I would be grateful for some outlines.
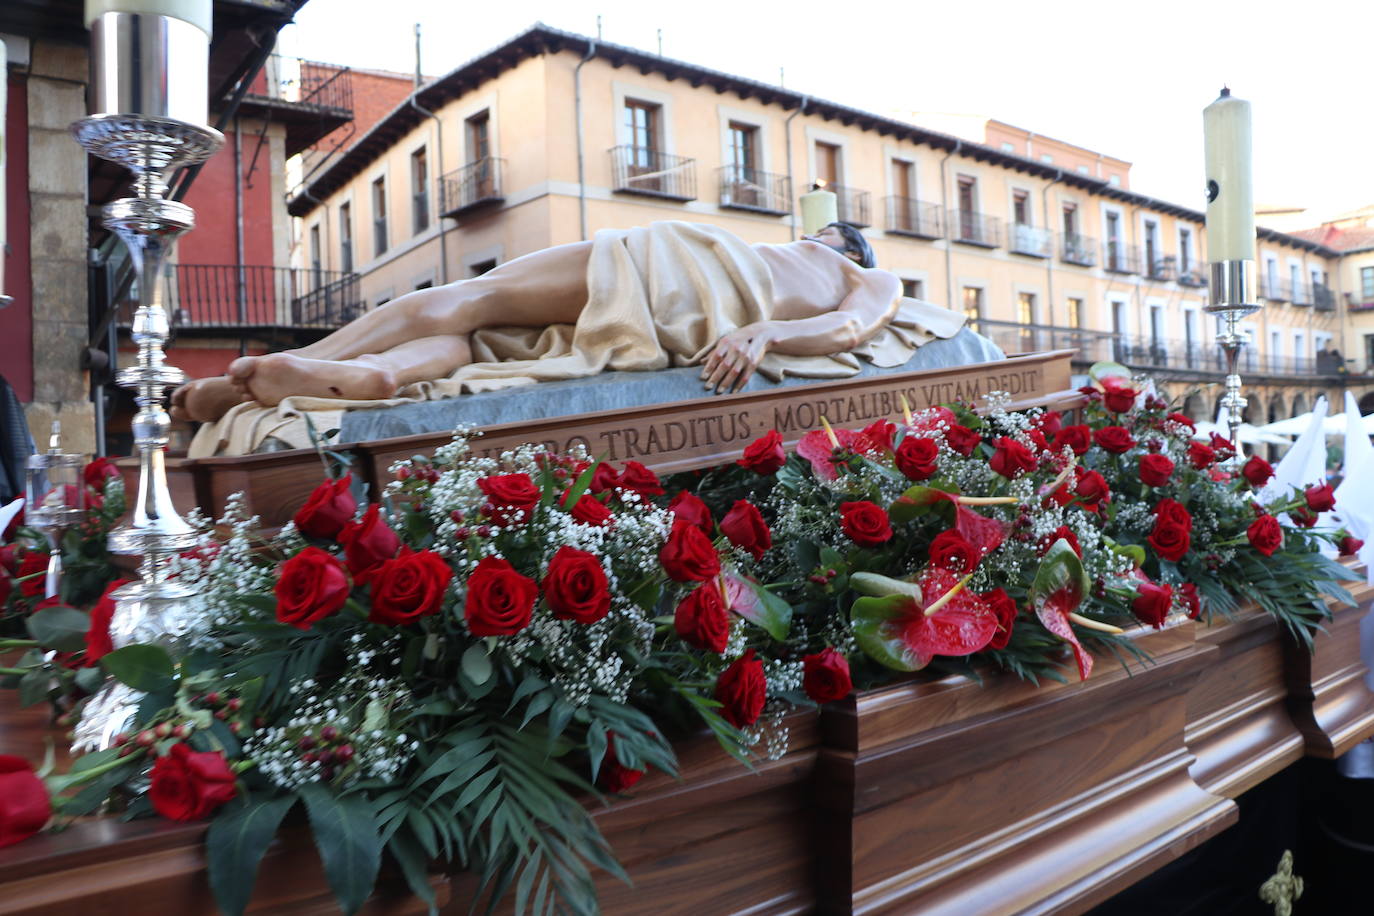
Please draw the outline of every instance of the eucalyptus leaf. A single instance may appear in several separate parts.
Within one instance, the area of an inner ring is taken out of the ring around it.
[[[473,644],[464,653],[461,659],[461,664],[463,672],[472,683],[479,686],[484,685],[492,676],[493,668],[490,658],[484,646],[480,644]]]

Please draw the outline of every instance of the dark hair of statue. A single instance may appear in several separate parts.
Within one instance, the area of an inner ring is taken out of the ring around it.
[[[858,228],[846,222],[838,221],[827,224],[837,229],[845,241],[845,254],[853,253],[856,257],[856,263],[865,268],[876,268],[876,257],[868,241]]]

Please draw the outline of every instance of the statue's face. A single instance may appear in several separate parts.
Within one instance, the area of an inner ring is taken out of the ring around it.
[[[810,235],[804,235],[802,239],[818,242],[827,246],[857,262],[858,258],[853,253],[846,250],[846,243],[842,234],[833,226],[829,225]]]

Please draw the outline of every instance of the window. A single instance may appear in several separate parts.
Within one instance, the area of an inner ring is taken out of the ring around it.
[[[1085,176],[1090,175],[1090,170],[1088,166],[1084,165],[1080,165],[1075,169],[1078,173]]]
[[[1062,222],[1064,235],[1071,238],[1075,238],[1078,234],[1077,225],[1077,204],[1065,204],[1063,208],[1063,218]]]
[[[1361,287],[1361,298],[1363,302],[1369,302],[1374,301],[1374,267],[1365,267],[1360,269]]]
[[[731,180],[737,183],[733,190],[732,200],[740,204],[756,206],[762,203],[757,172],[758,164],[758,128],[753,125],[732,121],[728,125],[730,152]]]
[[[1054,160],[1051,154],[1046,153],[1040,156],[1040,161],[1045,164],[1052,164]]]
[[[1069,328],[1078,329],[1082,328],[1083,298],[1070,298],[1067,301],[1067,324]]]
[[[1305,334],[1302,332],[1295,332],[1294,337],[1294,348],[1295,356],[1298,360],[1302,360],[1307,356]]]
[[[920,228],[914,191],[914,168],[911,162],[894,158],[891,162],[894,205],[891,210],[892,220],[892,228],[901,231],[914,231]]]
[[[1266,275],[1265,280],[1267,285],[1266,298],[1277,298],[1278,268],[1278,263],[1275,258],[1271,257],[1266,259],[1265,268]]]
[[[413,235],[428,229],[429,223],[428,175],[427,152],[424,148],[415,151],[411,156],[412,228]]]
[[[467,162],[469,169],[466,187],[460,190],[462,202],[473,202],[495,196],[495,172],[491,161],[490,146],[490,122],[489,111],[485,110],[468,118],[465,123],[465,129],[467,144]]]
[[[419,290],[428,289],[433,287],[433,280],[425,280],[415,285],[414,289],[417,291]]]
[[[1015,145],[1012,143],[1004,140],[1000,145],[1002,151],[1008,153],[1015,153]]]
[[[911,298],[920,299],[924,299],[923,290],[924,284],[922,280],[914,279],[902,279],[903,296]]]
[[[388,247],[388,234],[385,178],[381,177],[375,180],[372,185],[373,232],[374,240],[374,257],[382,255]]]
[[[1302,296],[1301,266],[1297,264],[1290,264],[1290,283],[1292,287],[1291,292],[1292,296],[1296,299],[1300,299]]]
[[[958,176],[958,198],[960,233],[960,238],[967,240],[974,240],[978,239],[976,215],[976,179],[970,176]]]
[[[1157,350],[1162,346],[1164,334],[1163,327],[1164,314],[1162,306],[1155,305],[1150,307],[1150,329],[1152,346]]]
[[[1022,190],[1015,190],[1013,193],[1013,213],[1015,225],[1031,225],[1029,199],[1029,192]]]
[[[1109,184],[1113,187],[1119,187],[1121,183],[1121,179],[1119,175],[1114,174],[1109,177]]]
[[[1150,275],[1154,275],[1158,272],[1160,256],[1158,233],[1158,222],[1151,220],[1146,220],[1144,226],[1144,233],[1146,268]]]
[[[339,214],[340,262],[340,268],[344,273],[353,272],[352,226],[351,213],[351,202],[341,204]]]
[[[625,100],[625,124],[631,148],[630,160],[632,167],[638,167],[642,172],[653,169],[655,157],[659,151],[659,131],[660,105],[634,100]]]
[[[1185,357],[1188,367],[1194,367],[1197,333],[1197,312],[1191,309],[1184,312]]]
[[[315,284],[319,285],[322,272],[322,252],[320,227],[318,223],[310,227],[310,262]]]
[[[1018,332],[1023,352],[1034,349],[1033,332],[1032,326],[1035,322],[1035,294],[1022,292],[1018,294],[1017,309],[1017,319],[1021,326]]]
[[[978,332],[978,322],[981,316],[982,309],[983,289],[978,287],[963,287],[963,306],[968,326],[973,331]]]
[[[1374,334],[1364,334],[1365,356],[1365,360],[1366,366],[1374,366]]]
[[[835,144],[817,141],[815,145],[815,157],[816,179],[823,181],[830,186],[840,185],[841,165],[841,148]]]
[[[480,276],[494,269],[497,265],[495,258],[471,264],[469,268],[471,278]]]
[[[914,170],[912,162],[896,159],[892,159],[892,168],[893,192],[896,197],[907,200],[914,198]]]
[[[1179,261],[1180,273],[1186,273],[1190,272],[1192,268],[1191,259],[1192,237],[1192,230],[1187,228],[1181,228],[1179,231],[1179,244],[1180,248]]]
[[[1105,214],[1106,230],[1107,260],[1106,266],[1108,270],[1119,270],[1124,268],[1124,252],[1121,244],[1120,233],[1121,218],[1119,213],[1110,211]]]

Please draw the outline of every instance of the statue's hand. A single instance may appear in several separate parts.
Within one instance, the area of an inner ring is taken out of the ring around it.
[[[737,329],[721,337],[704,363],[701,375],[706,389],[719,393],[727,393],[742,389],[750,379],[772,342],[772,337],[765,322]]]

